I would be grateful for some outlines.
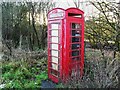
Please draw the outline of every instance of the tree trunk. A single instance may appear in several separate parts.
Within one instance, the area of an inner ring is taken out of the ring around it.
[[[19,46],[20,51],[21,50],[22,40],[22,35],[20,35]]]
[[[32,4],[32,23],[33,29],[35,33],[38,45],[39,48],[41,48],[40,45],[40,41],[39,40],[37,31],[35,25],[34,12],[35,14],[34,6]]]
[[[30,18],[30,6],[29,9],[29,31],[28,31],[29,43],[28,42],[30,51],[33,50],[33,46],[31,38],[31,30],[30,25],[31,27]]]
[[[35,36],[33,32],[31,36],[32,42],[33,47],[35,43]]]
[[[0,1],[0,49],[1,51],[2,41],[2,6]]]
[[[45,46],[44,34],[45,30],[45,23],[46,25],[45,20],[45,13],[43,13],[43,23],[42,32],[41,41],[41,45],[43,49]],[[44,11],[43,10],[43,12],[44,12]]]
[[[2,53],[2,7],[1,3],[3,2],[0,2],[0,59],[1,59],[3,54]]]

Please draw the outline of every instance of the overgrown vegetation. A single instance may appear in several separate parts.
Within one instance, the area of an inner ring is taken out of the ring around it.
[[[107,87],[117,88],[118,86],[119,71],[120,67],[120,61],[117,59],[120,57],[112,59],[114,58],[112,56],[113,52],[112,51],[106,52],[104,60],[99,50],[95,49],[87,48],[85,50],[85,60],[84,75],[82,79],[81,80],[78,76],[77,80],[75,77],[69,79],[67,83],[65,84],[59,83],[57,86],[57,88],[109,88]],[[41,81],[44,80],[48,79],[47,72],[47,60],[46,58],[38,59],[27,59],[23,58],[25,59],[17,60],[2,61],[2,84],[5,84],[5,87],[8,88],[40,88],[41,86]],[[107,65],[105,65],[106,63],[107,60]]]
[[[110,50],[110,49],[114,51],[114,56],[113,54],[114,59],[116,57],[116,53],[119,52],[120,54],[120,13],[119,6],[120,8],[119,4],[108,1],[107,2],[103,1],[105,2],[95,1],[91,1],[93,2],[89,2],[98,10],[98,12],[94,14],[97,16],[93,16],[87,20],[85,25],[86,25],[85,35],[85,39],[89,40],[90,45],[91,43],[92,48],[96,48],[100,49],[101,52],[104,58],[105,51],[104,53],[105,48],[106,50]]]
[[[17,60],[3,61],[2,64],[2,84],[5,84],[5,88],[40,88],[41,86],[41,80],[46,80],[48,78],[47,75],[47,59],[45,58],[41,58],[43,59],[35,60]]]
[[[110,51],[109,52],[104,55],[106,55],[104,59],[103,59],[102,55],[99,50],[92,49],[88,49],[87,47],[85,54],[85,60],[84,75],[81,80],[80,77],[73,77],[69,79],[68,80],[66,84],[63,84],[61,83],[56,86],[59,88],[118,88],[119,86],[119,77],[120,71],[119,73],[120,67],[120,62],[117,58],[113,59],[110,55],[114,53]],[[106,64],[105,60],[106,62],[107,60],[107,65],[104,64]]]

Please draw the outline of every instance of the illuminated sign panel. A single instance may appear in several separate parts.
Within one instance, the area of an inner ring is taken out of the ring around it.
[[[65,16],[64,15],[64,13],[63,12],[59,12],[57,13],[52,13],[50,16],[50,18],[61,17]]]
[[[48,16],[50,17],[47,19],[52,19],[55,18],[53,19],[57,18],[56,19],[60,18],[60,19],[64,18],[65,14],[65,11],[61,10],[52,10],[54,11],[50,12]]]

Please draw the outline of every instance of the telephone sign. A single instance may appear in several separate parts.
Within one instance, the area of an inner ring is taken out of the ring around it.
[[[48,16],[49,21],[50,19],[54,19],[54,20],[59,18],[60,19],[64,18],[65,14],[65,11],[60,9],[56,9],[52,11],[51,11]]]

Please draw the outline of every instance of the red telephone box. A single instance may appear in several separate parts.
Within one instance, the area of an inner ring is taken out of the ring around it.
[[[83,75],[84,61],[84,14],[83,16],[84,12],[83,11],[77,8],[69,8],[65,10],[61,8],[56,8],[48,12],[48,78],[57,83],[60,81],[64,81],[70,77],[74,76],[76,77],[80,77]]]

